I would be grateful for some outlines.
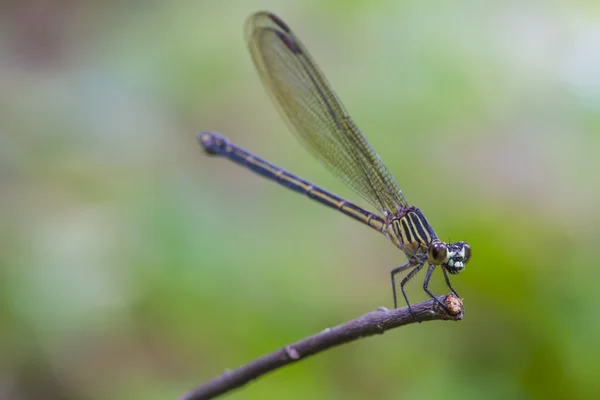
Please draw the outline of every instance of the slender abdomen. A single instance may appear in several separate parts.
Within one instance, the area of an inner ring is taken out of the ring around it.
[[[203,132],[198,135],[199,142],[209,154],[223,156],[247,168],[264,177],[271,179],[292,190],[306,195],[310,198],[335,209],[365,224],[378,231],[382,232],[386,222],[379,216],[366,210],[284,170],[250,153],[234,144],[222,135],[210,132]]]

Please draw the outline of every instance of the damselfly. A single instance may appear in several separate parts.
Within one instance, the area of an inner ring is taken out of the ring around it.
[[[404,270],[408,272],[400,282],[401,293],[410,309],[410,304],[404,289],[406,283],[428,263],[423,289],[447,309],[428,288],[429,281],[436,266],[441,266],[446,283],[452,292],[458,296],[450,284],[449,274],[457,274],[464,269],[471,256],[471,247],[465,242],[445,243],[438,239],[433,229],[419,209],[408,204],[394,179],[379,156],[371,146],[350,117],[320,70],[299,39],[283,21],[272,13],[259,12],[248,17],[245,27],[245,36],[255,65],[267,90],[285,121],[301,142],[328,169],[379,211],[379,215],[366,210],[259,158],[237,146],[221,135],[205,131],[198,135],[199,142],[209,154],[223,156],[261,175],[330,207],[334,208],[382,233],[407,255],[408,262],[390,271],[395,308],[397,308],[396,275]]]

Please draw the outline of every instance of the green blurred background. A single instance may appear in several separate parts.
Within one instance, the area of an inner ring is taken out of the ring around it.
[[[320,166],[287,131],[258,80],[243,39],[242,24],[250,13],[264,8],[280,15],[303,39],[358,124],[394,174],[409,202],[420,207],[443,240],[467,240],[473,248],[472,262],[453,282],[467,305],[464,321],[416,324],[340,347],[269,375],[227,397],[233,399],[364,399],[599,398],[600,390],[599,238],[600,234],[600,7],[596,1],[512,2],[354,1],[248,1],[118,2],[17,0],[0,2],[0,399],[170,399],[223,371],[306,336],[392,302],[388,272],[406,257],[382,236],[348,218],[286,190],[224,160],[206,157],[196,143],[195,132],[215,129],[260,156],[354,201],[358,197]],[[425,299],[418,275],[408,293],[413,302]],[[447,293],[439,270],[430,286],[437,294]]]

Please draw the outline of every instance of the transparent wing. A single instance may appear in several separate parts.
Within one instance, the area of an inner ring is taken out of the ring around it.
[[[264,84],[283,118],[291,129],[309,151],[336,176],[386,216],[408,205],[398,185],[378,155],[349,116],[322,73],[300,41],[283,21],[273,14],[265,12],[260,12],[248,17],[245,28],[245,36],[254,62]]]

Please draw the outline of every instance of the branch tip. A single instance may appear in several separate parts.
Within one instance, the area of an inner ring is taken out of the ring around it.
[[[459,315],[464,311],[463,306],[463,301],[453,294],[451,294],[445,297],[444,303],[445,303],[448,310],[448,313],[453,316],[457,316]]]
[[[233,370],[229,370],[183,395],[179,400],[205,400],[210,399],[239,387],[267,373],[333,347],[365,337],[383,333],[394,328],[410,324],[435,320],[452,320],[457,321],[463,318],[464,308],[462,300],[453,294],[449,294],[415,304],[410,312],[408,307],[389,310],[384,307],[378,307],[376,311],[372,311],[355,319],[332,328],[327,328],[316,334],[285,346],[271,353],[267,354]],[[442,307],[441,303],[447,307]]]

